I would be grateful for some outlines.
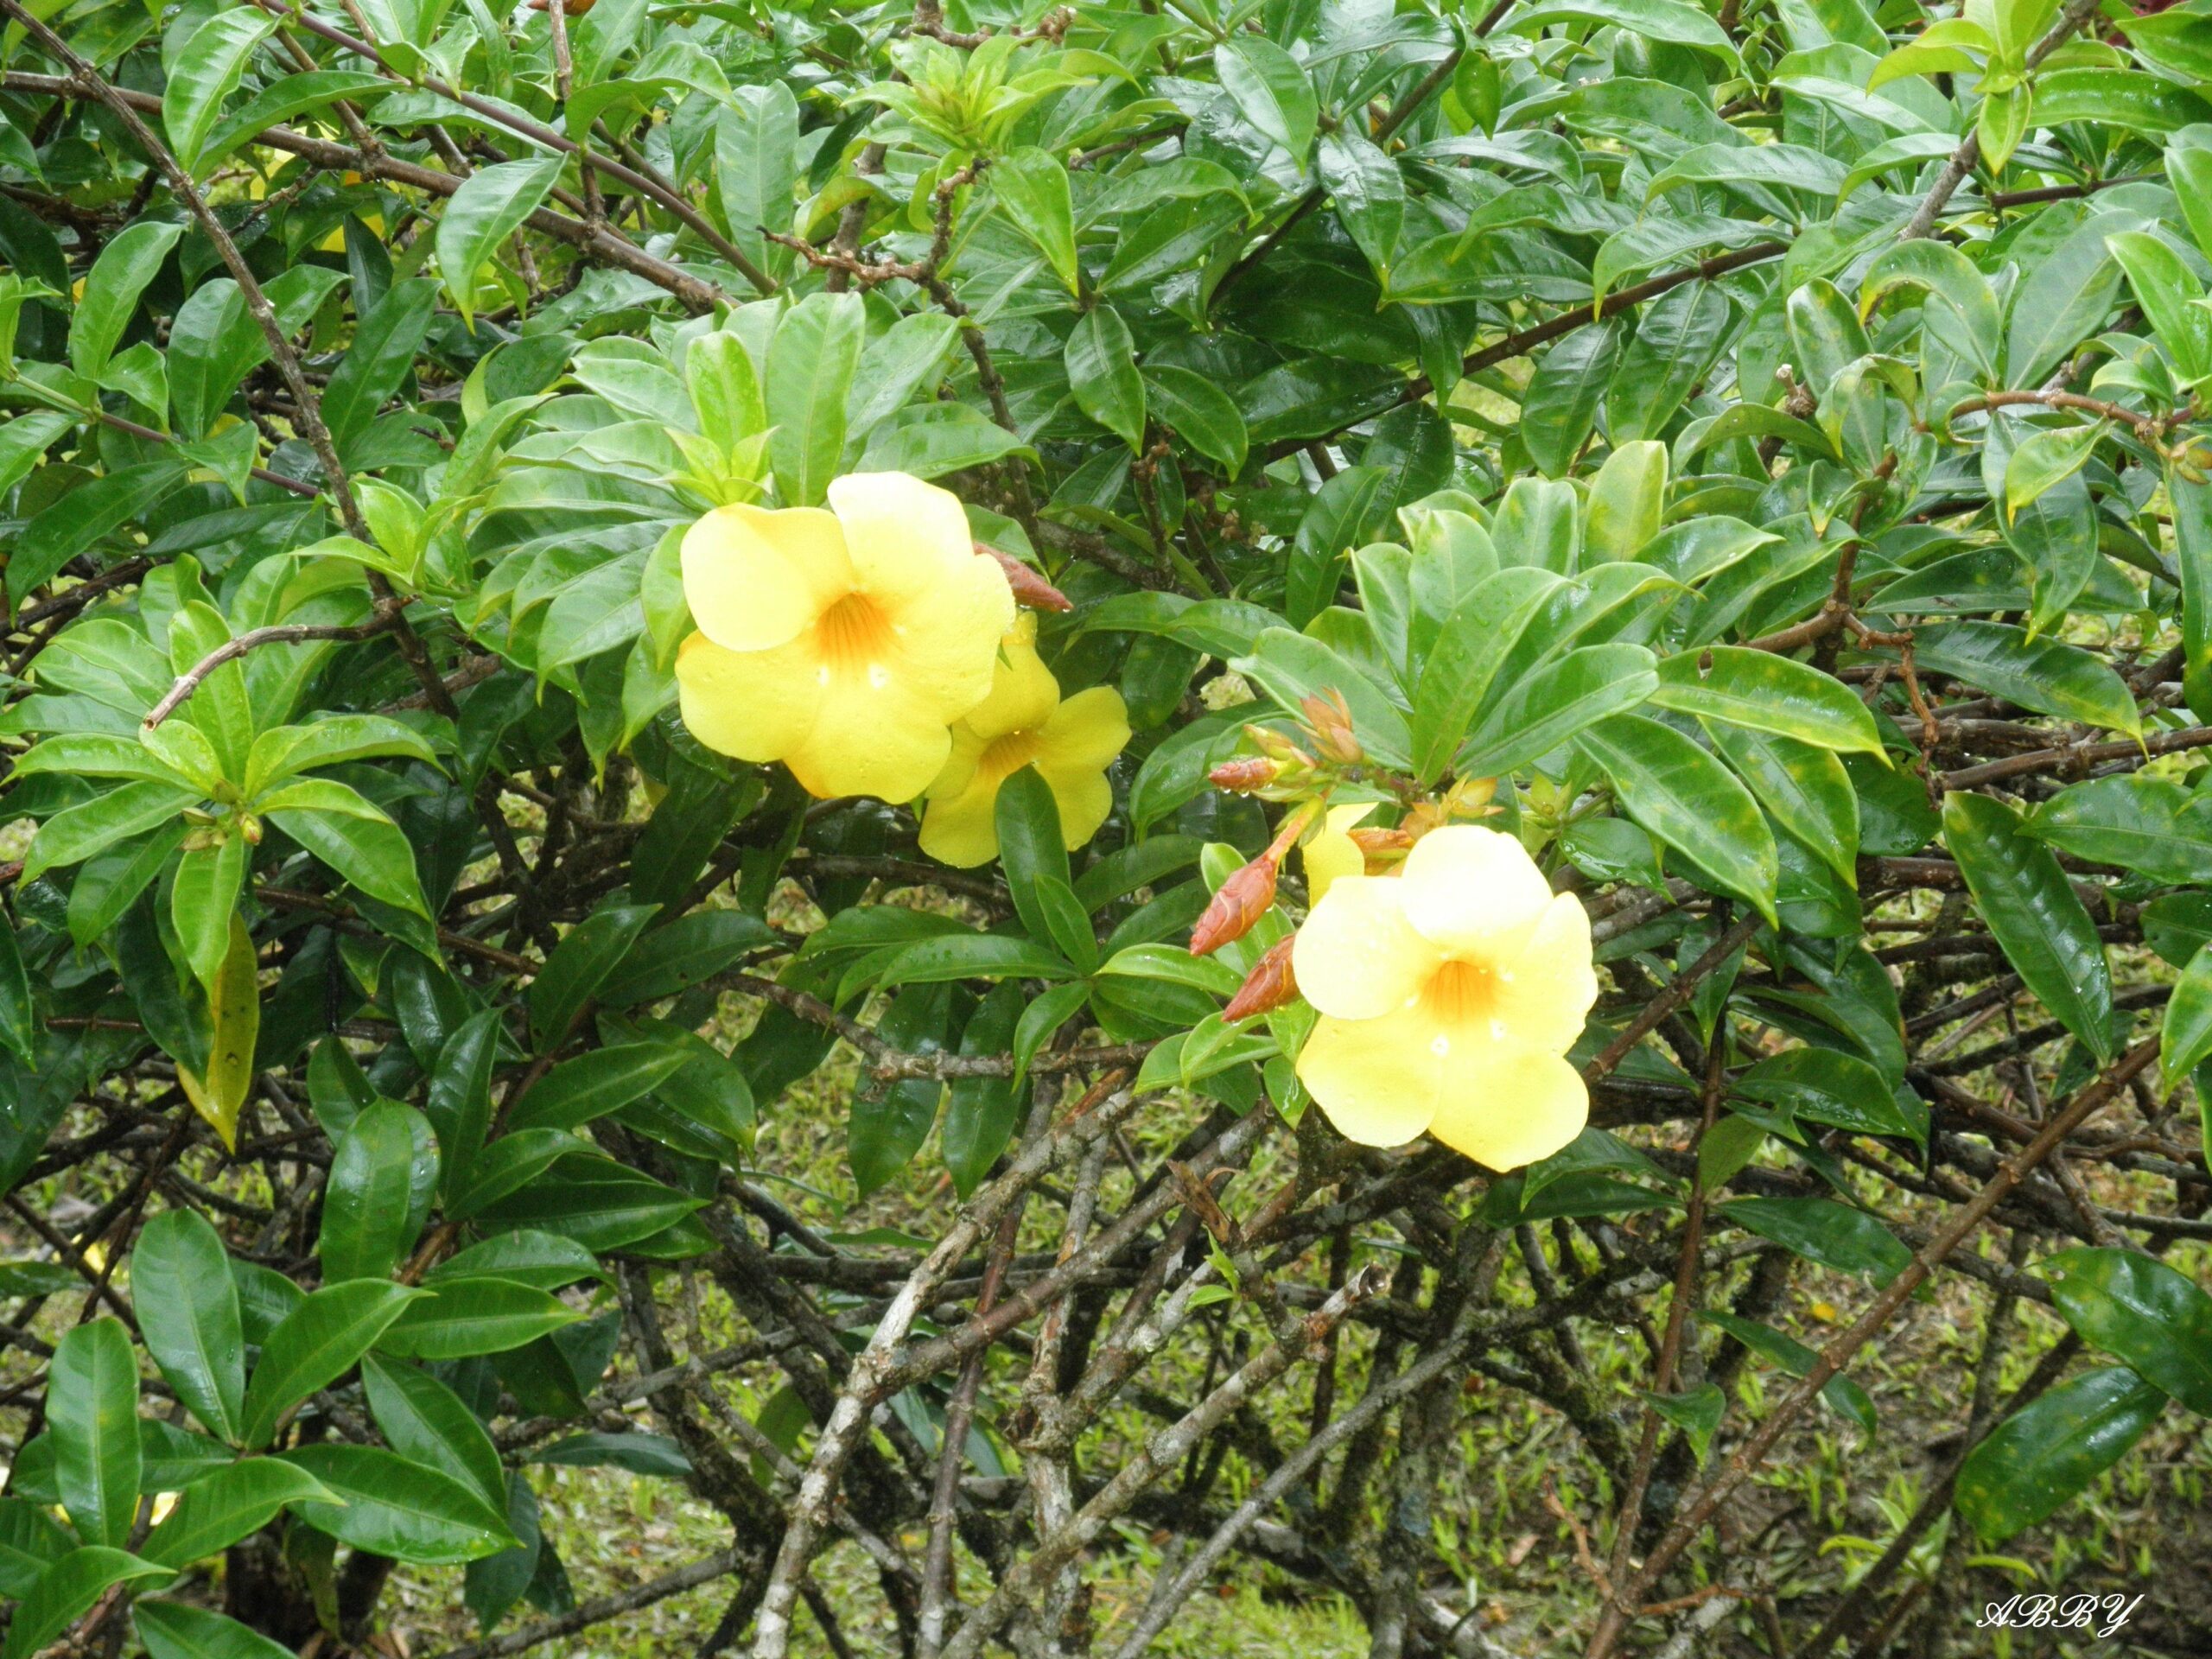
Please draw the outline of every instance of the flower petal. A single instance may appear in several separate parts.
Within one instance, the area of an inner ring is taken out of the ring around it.
[[[917,697],[928,701],[945,721],[961,718],[976,709],[990,695],[1000,659],[1001,641],[1013,625],[1016,611],[1005,577],[994,561],[970,556],[935,580],[928,591],[906,601],[884,602],[895,642],[891,669]]]
[[[680,557],[686,600],[696,625],[714,643],[731,651],[757,651],[785,644],[810,626],[820,612],[851,588],[853,576],[842,531],[835,516],[819,509],[769,510],[734,504],[709,512],[692,524],[681,543]]]
[[[1125,703],[1119,691],[1110,685],[1089,688],[1059,703],[1039,730],[1040,746],[1038,763],[1040,771],[1103,771],[1122,752],[1132,737]]]
[[[1066,850],[1072,851],[1086,844],[1096,833],[1112,810],[1113,788],[1103,771],[1068,772],[1048,767],[1040,760],[1037,765],[1055,799]]]
[[[1552,898],[1549,884],[1516,836],[1472,825],[1446,825],[1421,836],[1408,855],[1402,879],[1406,887],[1405,907],[1424,936],[1451,954],[1484,962],[1516,950]]]
[[[1446,1059],[1433,1052],[1433,1024],[1417,1008],[1407,1008],[1379,1019],[1348,1020],[1325,1015],[1317,1021],[1298,1058],[1295,1072],[1336,1128],[1347,1138],[1362,1144],[1389,1147],[1404,1144],[1427,1128],[1439,1107],[1448,1068]]]
[[[1575,1068],[1561,1057],[1513,1040],[1454,1046],[1452,1076],[1428,1131],[1437,1139],[1494,1171],[1508,1172],[1549,1156],[1573,1141],[1588,1122],[1588,1091]]]
[[[1341,877],[1312,911],[1296,937],[1293,963],[1301,993],[1319,1013],[1352,1020],[1370,1020],[1403,1008],[1418,995],[1441,962],[1440,953],[1408,919],[1403,880],[1363,876]]]
[[[963,718],[963,723],[985,741],[1014,731],[1042,728],[1058,709],[1060,699],[1058,681],[1039,656],[1033,644],[1036,620],[1033,613],[1020,613],[999,641],[989,694]]]
[[[781,760],[802,744],[816,724],[822,701],[812,652],[804,638],[770,650],[741,652],[725,650],[700,631],[687,637],[679,648],[675,671],[682,718],[695,736],[708,747],[738,759],[757,762]]]
[[[943,772],[951,752],[951,734],[933,699],[919,695],[896,673],[849,673],[817,670],[821,710],[804,740],[783,758],[804,788],[819,798],[864,794],[898,804],[915,798]]]
[[[827,488],[828,503],[842,528],[857,588],[889,607],[925,596],[964,565],[979,563],[989,570],[1004,590],[1007,580],[994,559],[976,559],[972,534],[961,500],[948,491],[903,473],[857,473],[834,479]],[[1004,621],[991,637],[1004,632]]]
[[[1517,1041],[1555,1053],[1564,1053],[1580,1037],[1589,1011],[1598,995],[1589,919],[1581,902],[1572,894],[1559,894],[1546,906],[1520,955],[1494,969],[1493,1009],[1496,1017]]]
[[[1365,853],[1351,839],[1348,832],[1373,813],[1377,803],[1347,804],[1329,808],[1322,831],[1300,850],[1307,886],[1309,905],[1318,905],[1333,882],[1343,876],[1365,874]]]
[[[972,868],[988,863],[998,855],[999,847],[995,825],[995,802],[1002,779],[976,772],[971,765],[965,785],[955,791],[931,795],[923,811],[918,840],[921,850],[929,856],[954,868]]]

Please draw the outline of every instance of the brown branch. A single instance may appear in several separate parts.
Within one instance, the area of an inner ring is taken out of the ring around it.
[[[152,731],[194,696],[206,680],[219,668],[263,645],[324,641],[362,641],[395,630],[401,621],[401,608],[408,601],[397,598],[390,602],[380,601],[372,620],[358,625],[276,624],[250,630],[215,648],[177,677],[168,691],[143,718],[143,729]]]
[[[1601,1659],[1612,1651],[1649,1590],[1711,1521],[1726,1498],[1758,1468],[1785,1430],[1869,1339],[1883,1328],[1920,1285],[2062,1143],[2156,1059],[2159,1045],[2153,1038],[2130,1050],[2050,1120],[2032,1141],[2005,1160],[1978,1193],[1936,1232],[1855,1320],[1820,1351],[1812,1367],[1771,1408],[1726,1461],[1684,1505],[1634,1578],[1605,1607],[1587,1651],[1587,1659]]]

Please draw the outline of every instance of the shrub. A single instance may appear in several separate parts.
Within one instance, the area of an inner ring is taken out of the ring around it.
[[[2212,1052],[2212,499],[2198,389],[2212,372],[2212,74],[2202,16],[2007,0],[1939,17],[1907,0],[1504,0],[1484,15],[1416,3],[811,9],[618,0],[38,7],[1,0],[0,391],[7,603],[0,1183],[10,1193],[4,1659],[67,1650],[238,1658],[389,1641],[397,1566],[511,1654],[713,1586],[702,1649],[1139,1654],[1217,1580],[1349,1605],[1380,1656],[1689,1642],[1726,1619],[1765,1650],[1817,1656],[1957,1621],[1971,1572],[2065,1577],[2039,1528],[2151,1436],[2187,1448],[2212,1407],[2205,1140],[2191,1077]],[[728,1541],[580,1601],[538,1505],[546,1464],[683,1483]],[[1840,1433],[1886,1507],[1771,1513]],[[1922,1340],[1932,1295],[1962,1340]],[[1494,1462],[1529,1421],[1549,1449]]]

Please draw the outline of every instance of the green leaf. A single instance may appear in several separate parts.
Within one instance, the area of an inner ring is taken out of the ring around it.
[[[304,1471],[276,1459],[253,1458],[226,1465],[183,1488],[169,1514],[149,1533],[140,1552],[143,1558],[164,1567],[180,1569],[220,1551],[262,1527],[286,1505],[306,1500],[328,1500],[332,1495]]]
[[[436,766],[437,753],[418,730],[389,716],[370,714],[323,715],[309,724],[281,726],[259,734],[252,744],[241,790],[250,799],[294,775],[322,767],[375,758],[405,757]]]
[[[229,948],[232,919],[245,879],[250,849],[243,835],[230,832],[213,845],[192,849],[182,854],[172,888],[172,918],[187,961],[201,984],[212,989]]]
[[[1406,207],[1406,185],[1396,163],[1379,146],[1348,124],[1322,137],[1316,158],[1321,183],[1332,197],[1339,219],[1378,274],[1387,276],[1397,244]]]
[[[1998,1542],[2049,1517],[2133,1447],[2166,1408],[2167,1395],[2123,1366],[2088,1372],[2050,1391],[1998,1427],[1967,1457],[1957,1478],[1954,1504],[1986,1544]]]
[[[1617,644],[1577,647],[1513,686],[1483,717],[1458,754],[1453,768],[1462,777],[1502,776],[1522,769],[1592,728],[1645,702],[1657,684],[1651,652],[1639,645]]]
[[[1071,296],[1081,294],[1081,276],[1077,256],[1069,175],[1059,157],[1032,145],[1012,151],[995,164],[988,176],[992,187],[1014,227],[1043,254],[1048,264]]]
[[[1515,13],[1508,32],[1534,35],[1561,22],[1584,22],[1613,25],[1646,39],[1694,48],[1732,64],[1738,60],[1735,48],[1726,32],[1703,10],[1684,0],[1543,0],[1543,3]]]
[[[1079,317],[1065,344],[1065,363],[1069,385],[1079,410],[1122,439],[1134,452],[1142,449],[1146,410],[1144,385],[1135,363],[1133,342],[1126,325],[1111,306],[1101,302]]]
[[[1699,1319],[1724,1332],[1791,1376],[1802,1377],[1811,1370],[1819,1358],[1814,1351],[1782,1332],[1738,1315],[1713,1310],[1699,1310]],[[1862,1386],[1840,1373],[1821,1388],[1821,1399],[1833,1408],[1855,1421],[1869,1437],[1877,1432],[1878,1423],[1873,1403]],[[1715,1128],[1726,1127],[1730,1119]]]
[[[1929,1128],[1929,1112],[1916,1097],[1891,1090],[1878,1071],[1868,1062],[1838,1050],[1808,1047],[1789,1050],[1754,1064],[1737,1077],[1732,1090],[1736,1096],[1787,1109],[1791,1116],[1867,1135],[1906,1138],[1924,1143]]]
[[[1583,556],[1586,566],[1608,561],[1634,559],[1658,533],[1662,521],[1669,470],[1669,453],[1666,445],[1651,439],[1619,444],[1607,458],[1592,483],[1584,517]]]
[[[1466,737],[1468,723],[1487,700],[1497,675],[1536,615],[1565,584],[1564,579],[1546,569],[1523,564],[1500,570],[1483,579],[1443,620],[1422,664],[1413,704],[1412,731],[1415,775],[1426,783],[1438,778]]]
[[[410,1305],[378,1340],[378,1350],[385,1354],[440,1362],[507,1351],[578,1320],[582,1315],[543,1289],[500,1279],[480,1277],[454,1281],[428,1287],[434,1293]]]
[[[151,1659],[291,1659],[289,1651],[230,1617],[175,1601],[140,1601],[132,1609],[136,1629]]]
[[[0,1046],[26,1062],[33,1058],[38,1031],[36,1013],[31,984],[14,926],[0,913]]]
[[[1943,836],[1991,932],[2024,983],[2101,1062],[2111,1058],[2112,982],[2105,951],[2094,924],[2050,849],[2033,839],[2012,808],[1986,797],[1955,791],[1947,797],[1943,814]]]
[[[1860,839],[1859,798],[1844,765],[1832,750],[1716,720],[1703,726],[1716,749],[1777,823],[1830,867],[1847,885],[1855,887]]]
[[[446,1198],[447,1211],[455,1218],[467,1218],[524,1185],[561,1158],[583,1149],[583,1144],[565,1129],[541,1128],[507,1133],[490,1143],[470,1165],[467,1179]]]
[[[1745,1198],[1720,1206],[1720,1212],[1734,1224],[1818,1264],[1886,1286],[1912,1262],[1912,1253],[1873,1216],[1841,1204],[1817,1198]]]
[[[733,88],[724,106],[716,113],[714,141],[715,182],[734,242],[758,266],[777,280],[787,275],[795,256],[791,249],[766,240],[764,232],[787,233],[793,228],[794,192],[798,181],[799,107],[791,89],[779,79]],[[588,134],[580,130],[573,136],[583,141]]]
[[[140,219],[125,227],[106,243],[86,278],[82,296],[77,302],[71,324],[69,345],[71,366],[80,375],[95,378],[106,367],[146,289],[172,251],[185,228],[181,223]],[[232,14],[253,18],[264,35],[274,25],[261,13]]]
[[[620,1468],[632,1473],[680,1479],[692,1473],[692,1466],[677,1443],[661,1436],[642,1433],[575,1434],[544,1448],[533,1459],[536,1463],[570,1466]]]
[[[612,1250],[649,1236],[700,1207],[700,1203],[604,1158],[579,1152],[557,1161],[543,1174],[485,1208],[478,1217],[482,1227],[528,1228],[564,1235],[595,1250]],[[493,1144],[495,1149],[518,1137],[508,1136]]]
[[[2062,789],[2038,805],[2027,819],[2026,832],[2078,857],[2137,871],[2163,883],[2196,885],[2212,883],[2212,825],[2197,805],[2199,798],[2171,780],[2134,773],[2092,779]]]
[[[1077,977],[1076,970],[1058,955],[1045,946],[1025,940],[982,934],[963,934],[922,940],[900,950],[880,970],[876,982],[880,988],[977,978],[1032,977],[1055,981]]]
[[[391,820],[372,806],[365,812],[264,806],[268,820],[367,897],[427,919],[429,913],[419,884],[414,852],[405,835]],[[302,786],[296,783],[281,793],[289,800]]]
[[[283,1453],[284,1459],[305,1470],[337,1496],[338,1503],[302,1503],[297,1512],[305,1522],[357,1548],[423,1565],[456,1564],[494,1554],[513,1543],[502,1514],[462,1481],[381,1447],[321,1443]]]
[[[496,1508],[505,1507],[505,1481],[497,1451],[480,1421],[452,1390],[423,1369],[371,1354],[362,1361],[362,1377],[372,1414],[387,1443],[400,1454],[461,1481]]]
[[[2171,1089],[2212,1054],[2212,942],[2199,947],[2175,984],[2163,1017],[2161,1037],[2161,1065]]]
[[[431,1270],[423,1283],[433,1289],[444,1281],[474,1277],[501,1278],[551,1291],[604,1276],[594,1256],[573,1241],[552,1234],[520,1231],[493,1236],[464,1249]]]
[[[2199,1416],[2212,1416],[2212,1297],[2181,1273],[2144,1254],[2117,1249],[2075,1248],[2050,1257],[2037,1269],[2049,1282],[2058,1310],[2085,1343],[2123,1363]]]
[[[1262,35],[1237,33],[1215,48],[1214,59],[1217,77],[1242,116],[1260,133],[1287,150],[1298,170],[1303,174],[1319,123],[1319,104],[1303,67],[1283,48]]]
[[[702,910],[643,934],[598,986],[595,996],[601,1007],[626,1008],[672,997],[723,972],[747,955],[775,944],[776,935],[760,918],[743,910]]]
[[[2006,624],[1962,620],[1918,630],[1915,642],[1916,661],[1923,671],[1952,676],[1977,689],[2056,718],[2075,720],[2134,735],[2140,734],[2140,721],[2133,697],[2120,677],[2101,660],[2086,651],[2046,639],[2031,642],[2022,630]]]
[[[1640,715],[1619,715],[1584,732],[1575,741],[1609,777],[1624,810],[1661,840],[1692,859],[1714,884],[1748,900],[1773,923],[1780,863],[1771,831],[1749,791],[1710,755],[1674,728]]]
[[[1243,416],[1234,400],[1211,380],[1190,370],[1161,364],[1142,371],[1148,404],[1156,421],[1166,427],[1199,454],[1219,464],[1224,475],[1232,479],[1243,471],[1249,442]]]
[[[550,1052],[565,1039],[582,1010],[605,979],[630,952],[638,938],[658,912],[659,906],[642,905],[604,905],[573,928],[548,958],[531,985],[529,998],[531,1038],[539,1052]]]
[[[508,1116],[511,1130],[540,1129],[573,1130],[644,1097],[691,1061],[690,1051],[674,1044],[648,1041],[617,1045],[594,1050],[555,1065],[520,1098]]]
[[[1611,320],[1597,327],[1580,329],[1542,354],[1522,394],[1518,433],[1530,456],[1547,476],[1559,479],[1568,473],[1590,437],[1619,361],[1619,328]]]
[[[220,1237],[206,1220],[190,1210],[172,1210],[158,1214],[143,1228],[130,1259],[134,1302],[147,1348],[176,1395],[210,1431],[226,1441],[237,1440],[245,1394],[244,1343],[238,1297]]]
[[[0,1645],[0,1659],[32,1659],[84,1615],[111,1586],[151,1578],[173,1576],[168,1569],[114,1548],[90,1544],[73,1550],[53,1563],[28,1590],[14,1613],[4,1645]]]
[[[245,1401],[242,1440],[250,1450],[267,1446],[284,1413],[349,1370],[422,1292],[381,1281],[357,1280],[327,1286],[306,1297],[270,1332],[248,1385]]]
[[[1747,728],[1832,750],[1882,754],[1882,738],[1872,713],[1846,685],[1814,667],[1773,652],[1718,645],[1669,657],[1657,664],[1658,686],[1649,699],[1656,705],[1709,721]]]
[[[427,1117],[416,1109],[381,1100],[363,1109],[336,1143],[326,1185],[319,1249],[325,1282],[388,1277],[411,1248],[426,1217],[438,1176],[438,1149]]]
[[[49,1566],[75,1548],[74,1542],[48,1510],[22,1497],[0,1497],[0,1594],[21,1600]]]
[[[1409,758],[1412,736],[1405,717],[1378,685],[1349,661],[1319,640],[1281,628],[1268,628],[1259,636],[1250,654],[1234,659],[1231,665],[1261,688],[1287,712],[1297,713],[1302,698],[1333,692],[1343,697],[1351,712],[1354,733],[1369,752],[1387,765],[1405,765]]]
[[[558,156],[482,167],[465,179],[439,218],[434,242],[441,277],[465,324],[472,327],[477,271],[543,203],[560,175],[563,162]]]
[[[846,411],[860,363],[866,330],[865,310],[857,295],[813,294],[786,312],[777,327],[769,351],[765,387],[770,425],[769,454],[779,495],[786,506],[820,504],[843,452],[847,435]]]
[[[175,159],[188,172],[196,172],[206,143],[219,115],[223,102],[238,86],[256,48],[275,30],[277,19],[257,10],[244,8],[216,13],[192,32],[168,67],[162,99],[162,121]]]
[[[118,1319],[106,1316],[69,1330],[56,1344],[48,1378],[47,1420],[55,1453],[55,1475],[63,1506],[85,1543],[118,1546],[129,1537],[136,1516],[142,1471],[137,1414],[139,1381],[129,1334]]]

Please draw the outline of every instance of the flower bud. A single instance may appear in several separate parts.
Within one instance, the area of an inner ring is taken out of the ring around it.
[[[1369,861],[1370,868],[1378,861],[1387,863],[1402,857],[1414,845],[1414,836],[1403,828],[1378,828],[1359,827],[1347,831],[1348,837]]]
[[[988,556],[996,561],[1006,575],[1015,601],[1031,609],[1065,613],[1073,610],[1072,601],[1039,572],[1016,556],[976,541],[972,545],[977,556]]]
[[[1235,871],[1224,883],[1195,924],[1189,946],[1191,955],[1205,957],[1246,934],[1272,906],[1276,891],[1280,855],[1271,850]]]
[[[1223,1013],[1224,1020],[1240,1020],[1287,1005],[1299,995],[1293,963],[1294,935],[1284,938],[1262,954]]]
[[[1324,757],[1344,765],[1354,765],[1364,759],[1364,751],[1353,732],[1349,706],[1340,693],[1331,688],[1320,694],[1309,696],[1301,700],[1300,707],[1307,726]]]
[[[1233,793],[1249,793],[1261,789],[1275,781],[1281,769],[1277,761],[1263,757],[1235,759],[1223,763],[1208,772],[1209,780],[1217,788]]]

